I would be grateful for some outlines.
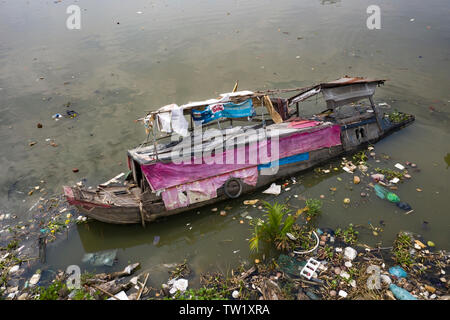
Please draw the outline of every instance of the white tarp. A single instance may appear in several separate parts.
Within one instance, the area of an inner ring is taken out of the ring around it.
[[[171,133],[172,131],[183,136],[188,136],[188,123],[183,114],[183,108],[178,106],[177,104],[171,104],[163,107],[158,110],[157,118],[159,126],[160,132]]]

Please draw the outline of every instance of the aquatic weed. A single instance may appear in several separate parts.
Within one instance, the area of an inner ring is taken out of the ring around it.
[[[177,292],[172,298],[172,299],[181,300],[227,300],[227,297],[225,296],[226,292],[217,290],[216,288],[211,288],[201,287],[203,288],[195,289],[189,289],[182,293],[181,292]]]
[[[397,235],[396,239],[394,242],[392,251],[394,256],[394,260],[401,265],[407,268],[411,267],[415,262],[415,258],[411,255],[410,251],[412,247],[412,238],[407,234],[402,232]]]
[[[180,277],[184,277],[188,276],[191,272],[191,270],[188,265],[187,263],[187,259],[184,259],[184,262],[180,264],[177,265],[173,271],[171,271],[171,274],[170,279],[172,279]]]
[[[353,161],[356,163],[361,163],[365,164],[368,159],[368,157],[365,152],[364,150],[353,155]]]
[[[90,293],[83,289],[77,289],[76,288],[75,293],[72,299],[73,300],[95,300],[95,298],[94,297],[90,295]]]
[[[66,284],[61,282],[62,281],[55,280],[54,282],[47,287],[39,287],[38,290],[39,295],[38,299],[41,300],[56,300],[59,298],[61,290],[67,290],[67,288]]]
[[[306,210],[304,211],[307,218],[311,219],[317,216],[321,211],[322,205],[322,201],[318,199],[307,199],[306,202]]]
[[[389,120],[390,122],[395,123],[399,123],[408,120],[410,116],[407,114],[400,112],[399,111],[395,109],[394,111],[385,115]]]
[[[341,228],[337,228],[335,232],[335,234],[337,238],[341,238],[345,243],[351,244],[351,245],[356,243],[358,236],[359,232],[355,230],[353,224],[349,224],[349,227],[346,229],[342,230]]]
[[[387,180],[388,180],[395,179],[393,178],[403,179],[405,173],[394,170],[389,169],[375,168],[375,171],[384,175]]]

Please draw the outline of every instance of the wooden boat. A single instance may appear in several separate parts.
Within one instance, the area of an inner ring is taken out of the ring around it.
[[[399,112],[386,112],[383,104],[375,105],[373,98],[376,87],[384,84],[385,80],[344,77],[338,80],[302,88],[261,91],[235,91],[210,100],[189,103],[181,106],[169,105],[149,113],[142,120],[148,133],[147,141],[136,148],[128,151],[128,166],[130,171],[125,182],[117,183],[114,179],[91,190],[81,186],[64,186],[64,192],[68,201],[89,217],[107,223],[124,224],[152,222],[161,217],[169,216],[242,195],[267,185],[279,179],[314,167],[341,155],[374,143],[391,133],[408,125],[414,121],[414,116]],[[301,117],[300,107],[304,101],[321,93],[328,108],[319,114]],[[296,93],[286,99],[280,96]],[[186,116],[190,116],[190,125],[186,120]]]

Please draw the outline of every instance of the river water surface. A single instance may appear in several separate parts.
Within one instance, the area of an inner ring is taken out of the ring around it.
[[[369,230],[361,229],[361,240],[371,244],[390,245],[399,230],[418,232],[441,248],[450,249],[449,187],[450,175],[450,3],[446,0],[387,0],[231,1],[182,0],[176,1],[43,1],[1,0],[0,6],[0,211],[17,214],[22,221],[28,218],[30,207],[43,195],[36,192],[28,197],[28,191],[43,180],[48,195],[61,193],[63,184],[73,184],[84,178],[87,185],[97,185],[126,170],[126,151],[146,139],[143,127],[134,120],[163,105],[211,98],[231,90],[237,79],[242,90],[300,87],[349,75],[388,79],[385,85],[377,90],[375,102],[388,102],[395,109],[414,114],[417,120],[410,126],[374,145],[377,155],[387,154],[391,158],[380,163],[370,162],[371,168],[382,166],[392,168],[396,162],[414,161],[420,170],[411,171],[413,178],[401,184],[396,193],[413,207],[414,212],[408,215],[372,194],[367,200],[360,197],[364,185],[352,186],[351,175],[343,172],[319,176],[312,171],[296,176],[298,182],[277,198],[256,192],[242,199],[217,205],[218,212],[212,212],[210,207],[190,212],[146,226],[116,226],[95,222],[79,225],[70,232],[68,238],[49,248],[46,268],[54,269],[77,263],[84,269],[93,269],[80,261],[85,253],[118,248],[118,269],[135,260],[141,262],[143,269],[151,271],[150,283],[157,284],[167,279],[167,271],[161,264],[180,262],[187,258],[195,273],[216,269],[226,271],[243,261],[252,261],[256,256],[247,249],[251,230],[247,219],[241,224],[241,214],[246,211],[254,218],[263,216],[261,210],[243,205],[243,199],[260,199],[284,202],[288,196],[292,206],[303,207],[301,199],[326,195],[318,225],[334,228],[349,225],[378,226],[382,219],[385,224],[384,231],[376,238]],[[71,3],[81,7],[81,30],[66,29],[66,9]],[[373,3],[381,7],[381,30],[368,30],[366,8]],[[55,121],[51,115],[76,110],[78,117]],[[227,206],[232,207],[225,218],[217,214]],[[345,208],[342,201],[347,196],[353,201]],[[53,148],[46,139],[53,139],[58,146]],[[329,187],[337,187],[336,194],[330,195]],[[153,245],[154,236],[160,236],[160,243]],[[319,103],[317,111],[323,111],[323,99]]]

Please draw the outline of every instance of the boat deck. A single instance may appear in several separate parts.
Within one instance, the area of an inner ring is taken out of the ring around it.
[[[191,132],[189,136],[185,137],[183,141],[191,141],[192,154],[204,153],[213,151],[217,147],[223,146],[227,149],[239,147],[245,144],[252,144],[265,138],[269,139],[273,137],[282,137],[295,133],[312,132],[333,126],[332,122],[319,121],[315,120],[301,119],[297,118],[282,123],[267,125],[264,129],[261,124],[257,124],[250,126],[237,126],[216,131],[212,135],[207,133],[203,135],[202,143],[194,144],[194,132]],[[158,161],[171,161],[172,156],[172,152],[179,143],[176,142],[163,145],[158,144],[156,153],[153,145],[144,146],[135,148],[128,151],[129,155],[135,160],[142,164],[147,164]],[[227,141],[233,140],[237,143],[227,145]],[[223,139],[216,138],[220,136],[218,132],[222,134]]]

